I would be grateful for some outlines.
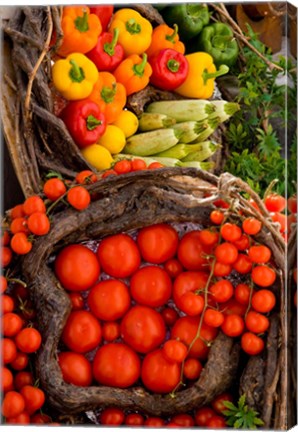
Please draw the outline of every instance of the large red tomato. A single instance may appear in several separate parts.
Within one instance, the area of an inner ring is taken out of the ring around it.
[[[101,341],[102,334],[101,327],[99,322],[90,312],[81,310],[82,311],[75,311],[71,313],[64,328],[62,335],[62,339],[65,344],[69,349],[78,353],[85,353],[92,350],[98,346]]]
[[[183,236],[179,244],[178,249],[178,258],[182,265],[188,270],[204,270],[208,269],[208,260],[203,256],[211,253],[211,248],[203,244],[201,240],[200,231],[191,231]]]
[[[171,258],[173,258],[176,253],[178,245],[179,240],[178,235],[174,228],[169,225],[165,224],[157,224],[141,229],[138,234],[137,242],[144,260],[151,263],[158,264],[164,263],[166,261]]]
[[[120,234],[108,237],[101,241],[97,251],[98,258],[103,269],[107,274],[117,278],[125,278],[133,274],[139,267],[141,260],[140,253],[136,244],[130,236],[126,234]]]
[[[161,350],[156,350],[146,355],[143,361],[141,373],[141,377],[144,385],[146,387],[150,390],[155,393],[168,393],[172,391],[178,384],[180,380],[181,369],[181,365],[175,362],[168,361]]]
[[[182,317],[177,320],[172,329],[171,335],[171,339],[178,339],[182,342],[189,347],[189,346],[193,341],[196,338],[200,322],[200,317]],[[189,357],[199,358],[202,359],[206,359],[208,355],[209,349],[206,344],[206,341],[210,341],[214,340],[218,333],[218,329],[209,326],[203,323],[201,327],[200,336],[193,344],[191,349],[189,353]]]
[[[131,308],[124,317],[121,323],[121,335],[124,341],[136,351],[142,353],[147,353],[158,347],[165,339],[166,332],[164,320],[160,314],[155,310],[145,306],[136,306]]]
[[[139,356],[131,348],[124,344],[120,343],[110,343],[99,348],[95,356],[93,363],[93,374],[95,379],[101,384],[113,387],[125,388],[134,384],[140,376],[141,364]]]
[[[127,286],[123,282],[116,280],[105,280],[107,281],[102,281],[95,285],[91,290],[88,297],[88,304],[93,314],[99,319],[107,321],[113,321],[121,318],[130,307],[130,295]]]
[[[67,383],[70,383],[77,386],[89,386],[92,381],[92,370],[90,362],[81,354],[76,353],[72,352],[61,352],[58,357],[59,365],[61,369],[64,381]]]
[[[171,296],[172,287],[172,283],[170,278],[166,271],[156,266],[149,266],[139,269],[132,277],[130,283],[131,294],[135,301],[140,304],[152,307],[160,307],[167,303],[167,302]]]
[[[204,300],[202,296],[197,292],[204,289],[208,280],[209,276],[206,272],[201,272],[187,271],[179,274],[175,280],[173,288],[173,297],[174,301],[178,308],[187,314],[193,316],[195,316],[202,312],[202,308],[204,305]],[[186,297],[182,297],[187,293],[193,293],[193,300],[190,302],[185,301]]]
[[[64,288],[73,291],[81,291],[89,289],[97,280],[100,274],[100,266],[96,254],[85,246],[81,245],[69,245],[62,250],[58,255],[55,262],[55,272],[57,277]]]

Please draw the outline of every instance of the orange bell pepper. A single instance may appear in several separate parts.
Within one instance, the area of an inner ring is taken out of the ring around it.
[[[139,91],[145,88],[149,82],[149,79],[152,73],[152,69],[150,65],[147,61],[147,54],[144,53],[141,58],[139,55],[135,54],[129,56],[123,61],[119,65],[114,72],[114,75],[117,81],[123,84],[125,87],[127,95],[129,95]]]
[[[165,24],[161,24],[153,29],[151,44],[146,52],[149,58],[158,51],[165,49],[172,49],[182,54],[186,53],[185,52],[185,46],[179,39],[178,30],[178,26],[174,23],[174,29]]]
[[[65,6],[63,10],[61,25],[64,34],[62,44],[58,51],[58,55],[65,57],[74,52],[86,53],[95,47],[99,35],[101,34],[102,28],[99,18],[94,14],[90,14],[90,9],[86,6]]]
[[[108,72],[99,72],[98,79],[93,88],[93,90],[88,99],[98,104],[100,110],[105,116],[106,122],[109,124],[114,122],[120,114],[126,103],[126,92],[125,87],[121,83],[117,82],[115,76]]]

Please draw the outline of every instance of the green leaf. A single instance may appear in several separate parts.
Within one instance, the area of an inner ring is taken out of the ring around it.
[[[223,405],[233,411],[234,410],[238,411],[236,410],[238,409],[232,402],[225,400],[227,401],[223,401]]]

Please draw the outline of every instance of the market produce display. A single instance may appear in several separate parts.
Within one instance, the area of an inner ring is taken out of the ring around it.
[[[296,422],[295,404],[290,395],[296,385],[295,358],[291,367],[287,361],[295,351],[297,292],[296,238],[297,220],[295,126],[295,73],[290,59],[273,60],[270,52],[250,27],[246,35],[236,23],[232,6],[186,3],[174,5],[105,5],[21,8],[4,25],[4,52],[10,52],[3,79],[2,116],[3,133],[25,198],[6,210],[1,225],[2,379],[1,423],[62,425],[68,424],[120,426],[232,428],[241,429],[286,429]],[[290,142],[284,143],[275,120],[287,112]],[[277,84],[282,73],[293,79],[291,86]]]

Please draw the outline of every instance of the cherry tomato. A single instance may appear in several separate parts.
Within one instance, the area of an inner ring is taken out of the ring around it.
[[[30,215],[28,219],[28,226],[30,231],[34,234],[39,236],[46,235],[50,230],[50,223],[49,219],[46,214],[38,212],[35,212]]]
[[[2,391],[5,393],[9,391],[13,390],[13,376],[11,371],[7,367],[3,367],[2,365],[1,372],[1,381]]]
[[[229,275],[233,269],[231,265],[229,264],[224,264],[217,261],[216,261],[214,265],[213,273],[215,277],[225,277]]]
[[[26,199],[23,205],[23,209],[24,213],[28,216],[32,214],[32,213],[39,212],[46,213],[46,209],[45,205],[43,201],[39,196],[35,195]]]
[[[2,231],[1,229],[1,242],[2,246],[8,246],[10,242],[10,236],[8,231],[6,230]]]
[[[244,254],[240,254],[239,252],[237,260],[233,263],[233,269],[237,271],[238,273],[242,274],[246,274],[250,272],[252,268],[252,262],[248,256]]]
[[[213,210],[210,215],[210,221],[216,225],[221,225],[224,219],[224,215],[222,211],[218,210]]]
[[[15,417],[22,413],[24,411],[25,407],[25,401],[23,396],[19,393],[15,391],[8,391],[4,396],[2,403],[2,415],[7,418]]]
[[[78,386],[89,386],[92,381],[92,370],[91,363],[81,354],[76,353],[72,352],[63,352],[59,354],[58,359],[59,365],[61,369],[64,382],[72,384]]]
[[[75,186],[68,191],[67,196],[67,200],[71,206],[80,211],[81,211],[87,208],[91,202],[91,198],[90,194],[84,187],[80,186]]]
[[[165,305],[171,297],[172,289],[172,283],[170,278],[166,271],[159,267],[150,265],[137,270],[132,277],[130,281],[130,291],[133,298],[138,304],[149,306],[155,308]]]
[[[215,415],[208,420],[206,424],[207,428],[212,428],[210,429],[217,428],[225,428],[226,426],[225,418],[223,416],[219,416]]]
[[[180,377],[181,367],[178,363],[169,361],[164,355],[162,350],[156,350],[147,354],[144,359],[142,365],[141,376],[144,386],[148,389],[155,393],[168,393],[172,391],[178,385],[180,381]]]
[[[47,415],[42,413],[38,413],[31,416],[30,423],[33,424],[52,424],[52,418]]]
[[[164,165],[158,162],[153,162],[148,165],[148,169],[156,169],[163,168],[164,166]]]
[[[223,414],[223,411],[227,410],[227,408],[224,404],[225,401],[233,402],[233,398],[231,394],[226,392],[215,397],[215,398],[211,403],[212,408],[219,414]]]
[[[130,236],[126,234],[119,234],[105,238],[102,240],[98,248],[97,253],[100,263],[104,271],[112,277],[121,278],[125,278],[132,275],[139,267],[141,260],[140,254],[136,244]]]
[[[40,332],[34,328],[25,328],[18,333],[15,339],[16,344],[19,350],[27,354],[32,353],[38,350],[41,344],[42,340]]]
[[[20,391],[20,392],[23,397],[25,401],[25,407],[27,412],[31,415],[42,407],[45,401],[45,395],[43,391],[39,388],[29,385],[25,385],[27,386],[22,387]]]
[[[108,169],[110,170],[106,170],[102,175],[103,180],[105,178],[114,175],[112,176],[116,176],[118,175],[116,171],[112,169]]]
[[[164,426],[165,422],[162,418],[158,417],[148,417],[144,422],[144,426],[155,427],[159,428],[160,427]]]
[[[270,312],[274,307],[276,303],[276,299],[274,294],[270,291],[265,289],[262,289],[253,294],[252,299],[252,306],[257,312],[266,313]]]
[[[253,333],[257,333],[257,334],[265,332],[269,327],[270,323],[267,317],[257,312],[253,311],[249,311],[246,317],[245,321],[247,329],[248,330]]]
[[[12,208],[10,215],[11,219],[19,218],[20,217],[24,217],[26,214],[24,210],[24,208],[23,204],[19,204]]]
[[[128,288],[124,283],[118,280],[111,280],[102,281],[97,284],[90,290],[87,301],[91,311],[99,319],[106,321],[111,321],[119,319],[126,313],[130,306],[130,296]]]
[[[88,170],[83,170],[85,171],[82,171],[77,174],[75,179],[78,184],[91,184],[96,182],[97,181],[97,177],[92,171]]]
[[[281,213],[277,213],[279,212],[271,214],[271,218],[273,222],[277,222],[278,223],[280,228],[280,232],[283,233],[287,231],[288,224],[288,220],[286,215]]]
[[[179,244],[178,249],[178,258],[185,269],[190,270],[205,270],[208,263],[206,256],[211,253],[211,247],[204,245],[200,239],[201,231],[191,231],[183,236]]]
[[[200,426],[206,426],[208,421],[209,420],[216,415],[215,411],[209,407],[205,407],[198,409],[195,413],[195,420],[197,425]]]
[[[124,411],[118,408],[107,408],[102,411],[102,412],[100,416],[100,423],[106,425],[112,425],[117,426],[121,425],[124,421],[125,417]]]
[[[72,305],[72,310],[82,310],[84,307],[84,300],[80,293],[78,292],[73,292],[69,294],[69,297],[71,301]]]
[[[11,363],[16,357],[17,355],[17,350],[15,342],[12,339],[8,338],[3,338],[1,342],[2,346],[2,360],[4,365],[7,364]]]
[[[2,300],[2,313],[5,314],[12,312],[14,311],[15,306],[13,298],[8,295],[4,294],[3,294],[1,298]]]
[[[130,426],[140,426],[144,425],[144,419],[142,415],[137,413],[130,413],[132,414],[128,414],[125,419],[125,425]]]
[[[146,169],[146,162],[143,160],[138,158],[131,160],[131,165],[132,171],[137,171]]]
[[[185,316],[178,319],[174,325],[171,332],[171,339],[177,339],[184,343],[189,349],[190,344],[193,344],[189,352],[189,357],[193,357],[202,359],[206,359],[208,355],[209,349],[206,343],[214,340],[217,335],[218,331],[217,329],[206,325],[205,323],[202,324],[200,333],[200,337],[196,338],[197,337],[198,329],[200,322],[200,317],[189,317]],[[194,343],[192,342],[196,339]]]
[[[61,179],[57,178],[51,178],[45,182],[43,187],[43,191],[47,198],[52,201],[55,201],[65,194],[66,190],[66,187],[64,183]]]
[[[55,261],[55,272],[58,279],[64,288],[73,291],[83,291],[87,290],[93,286],[97,280],[100,274],[100,266],[95,253],[93,252],[85,246],[74,244],[66,247],[60,251]]]
[[[234,242],[233,243],[239,251],[243,251],[248,249],[250,245],[250,241],[248,236],[246,234],[242,234],[242,235],[239,240],[238,240]]]
[[[180,297],[179,302],[179,308],[188,315],[191,316],[196,316],[202,312],[204,308],[205,301],[203,296],[202,295],[198,295],[192,292],[187,292]]]
[[[19,390],[26,385],[33,385],[33,376],[31,372],[27,371],[21,371],[17,373],[16,374],[14,378],[14,383],[16,390],[20,391]]]
[[[238,256],[238,250],[233,244],[226,242],[223,243],[216,247],[215,252],[215,256],[218,262],[219,262],[223,264],[232,264],[237,260]]]
[[[251,246],[248,251],[248,255],[252,262],[260,264],[263,264],[269,262],[271,257],[271,251],[267,246],[263,245],[254,245],[256,246]]]
[[[183,373],[184,377],[190,380],[194,380],[198,379],[202,371],[203,367],[200,361],[191,357],[184,362],[183,369]]]
[[[269,212],[281,212],[285,209],[286,205],[286,199],[282,196],[278,194],[274,193],[269,195],[265,198],[264,203],[266,207]]]
[[[125,174],[131,172],[132,168],[132,165],[130,160],[122,160],[117,162],[116,162],[113,168],[117,174]]]
[[[143,228],[138,232],[137,242],[142,256],[145,261],[155,264],[160,264],[165,262],[168,260],[173,258],[176,253],[178,245],[179,240],[178,235],[175,229],[169,225],[165,224],[158,224]]]
[[[191,271],[180,273],[175,280],[173,287],[173,299],[178,308],[187,314],[193,316],[197,315],[202,312],[204,305],[204,300],[201,295],[197,295],[199,292],[204,290],[209,277],[208,273],[197,271],[198,272]],[[191,294],[191,297],[187,296],[187,294]]]
[[[6,277],[2,275],[0,275],[0,293],[4,293],[6,291],[8,284]]]
[[[226,209],[230,207],[229,203],[222,199],[218,199],[213,203],[216,207]]]
[[[164,264],[164,268],[165,270],[171,278],[175,279],[183,270],[183,268],[181,264],[177,259],[174,258],[169,260]]]
[[[99,348],[95,356],[93,363],[93,375],[96,381],[104,385],[113,387],[126,388],[131,386],[140,378],[141,364],[140,359],[136,352],[126,345],[121,343],[109,343]]]
[[[32,248],[32,242],[28,240],[28,238],[26,234],[22,232],[17,232],[19,233],[14,234],[11,240],[11,241],[10,245],[12,250],[16,253],[20,255],[24,255],[30,252]]]
[[[223,239],[229,242],[233,242],[237,241],[241,238],[242,234],[242,230],[235,224],[227,222],[221,226],[220,232]]]
[[[15,234],[19,232],[22,232],[28,235],[29,233],[28,225],[27,220],[25,217],[19,217],[21,218],[17,218],[13,219],[10,225],[10,230],[12,234]]]
[[[179,316],[178,312],[174,309],[170,307],[166,307],[161,313],[166,325],[171,326],[173,326],[179,317]]]
[[[252,289],[249,285],[241,283],[236,286],[234,296],[235,294],[235,299],[240,303],[244,305],[248,305],[249,303],[250,298]]]
[[[84,353],[92,350],[100,344],[102,335],[101,327],[99,322],[90,312],[82,310],[83,311],[75,311],[70,314],[63,331],[62,335],[62,339],[66,346],[71,350],[78,353]]]
[[[267,287],[271,286],[274,282],[276,278],[276,274],[274,270],[269,267],[264,265],[260,265],[253,268],[252,273],[252,280],[258,285],[262,287]]]
[[[200,232],[200,239],[202,243],[206,246],[213,246],[218,243],[219,239],[219,233],[216,231],[211,230],[209,229],[205,229]]]
[[[1,261],[1,266],[3,267],[7,267],[10,263],[12,259],[12,250],[8,247],[5,246],[1,248],[1,255],[0,253]]]
[[[222,330],[227,336],[234,337],[240,336],[243,332],[245,327],[245,324],[243,318],[239,315],[235,314],[226,315],[224,321],[221,327]]]
[[[237,300],[233,298],[231,298],[231,299],[224,303],[220,303],[219,306],[220,311],[226,316],[226,315],[230,315],[234,314],[238,315],[243,316],[246,314],[247,310],[247,306],[237,302]]]
[[[25,369],[28,366],[29,362],[29,358],[27,354],[22,352],[17,352],[17,356],[16,357],[10,364],[11,367],[15,370],[21,371]]]
[[[204,316],[204,322],[208,325],[212,327],[220,327],[224,321],[224,315],[219,311],[211,309],[206,309]]]
[[[241,341],[241,345],[242,349],[248,354],[251,355],[256,355],[263,351],[264,347],[264,342],[261,338],[250,332],[247,332],[242,335]]]
[[[209,289],[209,291],[212,295],[215,301],[219,303],[222,303],[227,301],[233,296],[233,292],[234,292],[233,286],[229,280],[222,279],[213,284]]]
[[[142,353],[146,353],[158,347],[162,343],[165,338],[166,332],[164,321],[161,315],[155,310],[145,306],[133,306],[124,317],[121,323],[121,335],[124,341],[136,351]]]
[[[262,223],[257,219],[253,217],[249,217],[244,220],[242,224],[242,228],[245,233],[250,235],[254,235],[258,234],[261,230],[262,226]]]
[[[23,321],[20,317],[20,316],[15,313],[10,312],[12,313],[6,313],[2,318],[2,332],[4,336],[9,337],[13,337],[17,335],[20,331],[23,326]]]
[[[104,340],[109,342],[113,342],[114,341],[120,337],[120,325],[116,322],[104,322],[102,328],[102,335]]]
[[[175,415],[171,420],[173,422],[177,425],[184,427],[193,427],[194,425],[194,420],[192,416],[188,414],[177,414],[179,415]]]
[[[287,205],[288,211],[294,214],[298,213],[297,212],[297,197],[298,196],[294,195],[290,197],[289,197],[287,201]]]
[[[162,349],[164,354],[167,359],[168,360],[173,362],[182,363],[185,359],[187,355],[187,349],[186,345],[181,342],[177,340],[173,340],[169,339],[171,340],[166,341]]]
[[[17,416],[8,418],[6,423],[9,424],[15,424],[26,425],[31,423],[30,419],[30,415],[25,411],[24,411]]]

